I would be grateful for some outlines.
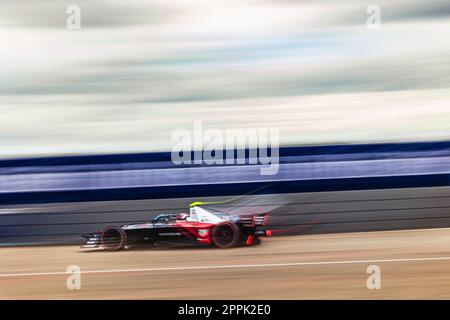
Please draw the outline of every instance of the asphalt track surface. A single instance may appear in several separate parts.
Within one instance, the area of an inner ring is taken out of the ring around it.
[[[83,250],[76,246],[56,246],[0,248],[0,299],[7,299],[323,299],[450,299],[450,228],[390,231],[323,234],[266,238],[260,246],[235,248],[226,250],[206,247],[167,248],[163,247],[135,249],[118,252],[106,252],[98,250]],[[65,272],[70,264],[81,267],[81,290],[67,290],[66,283],[69,274]],[[366,269],[372,265],[380,266],[381,273],[381,289],[368,290],[366,283],[369,276]]]
[[[206,247],[158,248],[144,248],[112,253],[93,250],[82,250],[76,245],[7,247],[12,244],[26,242],[60,243],[64,241],[80,244],[80,233],[100,230],[103,226],[144,221],[161,212],[173,213],[185,211],[191,201],[221,201],[230,199],[226,197],[199,199],[190,198],[24,205],[0,207],[0,236],[4,247],[0,249],[0,299],[262,299],[450,299],[450,188],[446,187],[424,188],[366,190],[269,195],[242,197],[238,209],[270,211],[269,225],[276,236],[265,240],[260,246],[222,250]],[[74,264],[81,268],[81,290],[66,289],[67,267]],[[366,286],[369,265],[378,265],[382,271],[381,290],[369,290]]]

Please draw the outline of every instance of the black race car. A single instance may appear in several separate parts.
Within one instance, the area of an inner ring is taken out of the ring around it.
[[[107,227],[102,231],[83,235],[86,241],[82,248],[96,248],[100,246],[109,251],[115,251],[141,244],[149,243],[151,244],[164,240],[183,240],[196,243],[213,245],[220,248],[229,248],[241,245],[250,245],[259,244],[262,236],[271,236],[272,232],[266,229],[268,218],[268,214],[259,214],[240,216],[230,215],[224,212],[214,212],[203,207],[203,203],[197,202],[191,204],[189,214],[160,214],[149,222],[138,224],[132,224],[120,226],[113,226]]]

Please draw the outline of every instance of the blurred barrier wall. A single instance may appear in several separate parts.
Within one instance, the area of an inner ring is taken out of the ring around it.
[[[234,196],[248,194],[263,198],[275,194],[284,194],[288,199],[287,203],[271,212],[271,226],[282,234],[298,234],[316,232],[330,232],[450,226],[450,142],[412,143],[281,148],[279,170],[276,175],[266,176],[260,174],[260,165],[192,165],[174,166],[168,153],[58,157],[0,160],[0,240],[2,244],[35,243],[56,243],[78,241],[80,233],[99,230],[108,225],[143,221],[162,211],[175,212],[183,211],[194,200],[222,200]]]
[[[198,197],[245,194],[250,192],[273,193],[344,190],[448,185],[448,178],[450,163],[450,142],[325,146],[284,148],[280,150],[280,161],[278,173],[274,175],[260,175],[262,165],[187,165],[177,166],[172,163],[170,153],[162,153],[39,158],[8,160],[0,161],[0,205],[28,203],[123,200],[184,197]]]

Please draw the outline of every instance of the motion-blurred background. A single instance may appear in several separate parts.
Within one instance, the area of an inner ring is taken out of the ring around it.
[[[448,0],[337,0],[38,0],[2,0],[0,7],[0,242],[0,298],[251,298],[449,298],[450,215],[450,8]],[[275,236],[259,246],[225,250],[203,249],[135,250],[113,253],[80,251],[81,234],[101,230],[106,226],[148,221],[157,214],[185,212],[192,201],[228,201],[239,199],[232,212],[257,210],[270,213],[269,226]],[[196,120],[206,129],[252,128],[280,130],[279,169],[275,175],[262,176],[259,165],[176,165],[171,161],[172,133],[180,129],[192,130]],[[366,289],[366,264],[371,261],[383,267],[383,290]],[[67,266],[79,266],[83,272],[82,290],[66,290]],[[79,28],[70,28],[75,20],[80,22]]]
[[[162,151],[171,151],[170,134],[176,128],[191,128],[194,120],[202,120],[205,127],[220,128],[280,128],[281,145],[326,144],[356,142],[438,140],[447,139],[450,134],[450,29],[448,0],[361,1],[357,0],[332,1],[258,0],[138,0],[122,1],[114,0],[34,1],[3,1],[0,16],[0,157]],[[78,5],[81,11],[81,30],[68,30],[65,23],[71,14],[65,11],[71,5]],[[367,12],[370,5],[379,6],[381,17],[380,29],[367,28],[367,22],[373,12]]]

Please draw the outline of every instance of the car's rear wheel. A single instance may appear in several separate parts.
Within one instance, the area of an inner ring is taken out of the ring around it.
[[[219,224],[212,229],[211,237],[212,243],[216,246],[220,248],[229,248],[237,246],[240,240],[240,234],[239,227],[235,224],[231,222],[226,221]]]
[[[108,227],[103,230],[101,238],[101,243],[103,248],[108,251],[115,251],[122,250],[125,246],[127,241],[126,240],[126,234],[121,228],[113,226],[114,227]]]

